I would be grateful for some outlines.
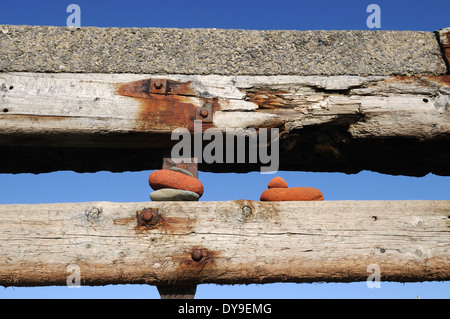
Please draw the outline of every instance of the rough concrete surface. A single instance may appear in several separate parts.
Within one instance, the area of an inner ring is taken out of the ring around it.
[[[445,74],[447,70],[436,36],[431,32],[405,31],[270,31],[203,29],[120,28],[83,27],[78,29],[65,27],[0,25],[0,72],[53,72],[118,73],[179,74],[262,75],[432,75]]]

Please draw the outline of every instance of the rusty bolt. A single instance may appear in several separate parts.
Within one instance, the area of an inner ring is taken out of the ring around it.
[[[211,123],[212,121],[213,110],[213,106],[212,104],[208,102],[201,107],[197,107],[195,111],[195,114],[196,120],[200,120],[203,122],[207,123]]]
[[[154,82],[154,84],[155,88],[160,89],[163,87],[163,81],[161,80],[156,79]]]
[[[142,217],[143,221],[144,221],[148,223],[150,223],[154,217],[153,214],[154,213],[150,210],[144,210],[142,213]]]
[[[159,214],[157,210],[158,209],[154,209],[150,208],[151,209],[146,208],[139,213],[138,218],[139,224],[142,226],[147,226],[147,227],[156,225],[159,219]]]
[[[193,249],[191,253],[191,257],[193,261],[198,262],[203,258],[203,252],[199,249]]]
[[[164,79],[151,79],[150,82],[149,93],[156,93],[165,94],[167,90],[167,81]]]
[[[204,118],[206,118],[207,117],[209,112],[208,111],[207,109],[203,108],[200,110],[200,115]]]

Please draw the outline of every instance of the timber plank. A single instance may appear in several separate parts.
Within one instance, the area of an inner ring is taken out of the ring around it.
[[[175,285],[209,283],[234,284],[245,283],[292,282],[345,282],[366,280],[369,275],[368,266],[374,264],[380,266],[381,280],[406,282],[450,279],[450,201],[333,201],[311,202],[259,202],[244,200],[222,202],[163,202],[117,203],[106,202],[0,205],[0,286],[17,286],[65,285],[69,274],[68,265],[80,266],[81,285],[130,284]],[[137,225],[136,212],[144,208],[156,208],[161,216],[157,225],[148,228]],[[194,249],[201,249],[203,256],[200,261],[194,261],[191,255]]]
[[[203,124],[203,130],[213,126],[224,133],[228,130],[244,130],[248,128],[278,128],[280,132],[280,170],[338,171],[352,173],[367,169],[385,173],[421,176],[430,173],[449,175],[447,146],[450,138],[450,76],[400,76],[396,77],[376,76],[253,76],[118,74],[73,74],[1,73],[0,78],[0,149],[5,156],[0,159],[0,172],[44,172],[67,169],[83,172],[103,170],[119,171],[153,169],[161,167],[160,151],[169,150],[177,141],[170,139],[172,130],[183,128],[193,131],[196,108],[212,105],[212,122]],[[247,163],[235,165],[217,163],[209,164],[199,163],[199,169],[218,172],[259,170],[258,164]],[[166,94],[151,93],[148,86],[152,79],[169,81]]]

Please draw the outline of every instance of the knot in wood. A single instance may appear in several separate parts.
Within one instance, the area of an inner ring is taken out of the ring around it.
[[[249,206],[246,205],[242,207],[242,213],[244,218],[247,219],[251,217],[252,213],[252,208]]]
[[[87,220],[91,222],[99,219],[102,213],[102,208],[92,207],[92,208],[86,211],[85,213]]]

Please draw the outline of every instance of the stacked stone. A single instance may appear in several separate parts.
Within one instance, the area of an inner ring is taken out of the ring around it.
[[[154,191],[150,195],[150,199],[153,201],[198,201],[204,191],[202,183],[190,172],[184,169],[177,167],[172,167],[169,169],[158,170],[150,174],[149,179],[149,184]]]
[[[324,199],[323,195],[321,191],[315,188],[309,187],[293,187],[289,188],[287,182],[283,178],[279,177],[275,177],[270,181],[268,185],[268,189],[263,192],[260,197],[260,201],[320,201]]]

